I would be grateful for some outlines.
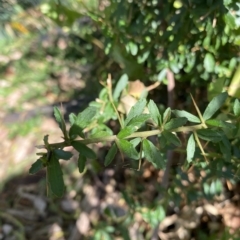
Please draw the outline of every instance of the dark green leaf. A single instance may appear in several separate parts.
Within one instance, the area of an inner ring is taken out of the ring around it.
[[[65,151],[61,149],[55,149],[54,152],[56,155],[56,156],[58,159],[69,160],[73,155],[71,152]]]
[[[206,120],[211,118],[216,112],[216,111],[220,109],[220,108],[226,100],[228,96],[227,92],[224,92],[220,94],[212,99],[205,110],[203,114],[203,119]]]
[[[94,151],[85,145],[77,141],[73,141],[72,144],[73,147],[81,154],[86,157],[90,159],[96,159],[96,155]]]
[[[206,121],[206,124],[212,126],[223,128],[231,129],[235,129],[236,127],[234,124],[226,122],[221,120],[215,119],[210,119]]]
[[[193,157],[195,152],[195,141],[194,136],[195,135],[191,134],[188,140],[187,147],[187,160],[189,163],[192,162]]]
[[[182,110],[173,110],[172,112],[176,115],[174,116],[181,117],[185,117],[187,118],[189,122],[199,123],[201,122],[199,118],[192,114],[186,111]]]
[[[146,139],[144,139],[143,142],[143,150],[146,158],[149,162],[153,163],[154,167],[159,168],[163,168],[164,166],[164,162],[160,152],[154,145],[152,142]]]
[[[125,120],[125,126],[127,126],[130,121],[131,120],[135,117],[140,115],[143,111],[146,105],[146,99],[140,99],[131,109],[127,116]]]
[[[112,162],[116,154],[118,149],[117,148],[116,144],[114,143],[109,150],[105,158],[104,165],[107,166]]]
[[[83,138],[85,138],[83,131],[83,129],[79,126],[77,124],[73,124],[70,128],[69,133],[70,138],[73,139],[74,139],[79,136]]]
[[[35,161],[37,162],[34,162],[29,170],[30,175],[31,174],[34,174],[38,172],[39,171],[44,168],[43,162],[42,162],[41,158],[37,160]]]
[[[97,109],[94,107],[89,107],[85,109],[85,110],[78,114],[77,118],[76,123],[79,127],[84,128],[88,126],[91,121],[92,123],[92,120],[96,114],[97,113]]]
[[[167,131],[163,131],[162,133],[165,138],[166,140],[167,138],[167,141],[175,145],[175,146],[179,146],[177,147],[181,146],[181,142],[179,138],[177,137],[178,136],[172,133]]]
[[[63,176],[60,164],[58,160],[53,153],[52,155],[51,153],[51,157],[48,163],[47,168],[47,179],[49,188],[52,193],[58,197],[62,197],[65,191],[64,181],[63,180]]]
[[[186,125],[187,119],[188,118],[182,117],[178,117],[180,118],[176,118],[172,119],[164,125],[164,129],[167,130],[175,129],[184,125],[185,123]]]
[[[123,152],[127,157],[137,160],[139,159],[139,155],[138,153],[131,143],[126,140],[122,139],[118,139],[117,138],[116,143],[121,152]]]
[[[60,111],[57,107],[54,107],[54,114],[55,118],[58,123],[60,128],[62,131],[65,138],[67,138],[67,134],[65,122],[63,117]]]
[[[205,56],[204,61],[204,68],[205,68],[207,72],[213,72],[215,67],[215,61],[213,55],[211,53],[207,53]]]
[[[239,117],[240,115],[240,101],[237,99],[236,98],[233,106],[233,111],[235,116]]]
[[[79,153],[78,162],[78,168],[80,173],[82,173],[84,171],[85,167],[85,166],[87,159],[84,155],[80,154]]]
[[[201,130],[197,130],[197,133],[199,137],[200,138],[204,140],[214,142],[218,142],[222,140],[222,136],[223,136],[222,132],[218,131],[219,130],[205,129],[199,129]]]
[[[117,101],[121,93],[126,87],[128,83],[128,78],[127,74],[123,74],[119,80],[117,84],[113,93],[113,98],[116,102]]]
[[[150,100],[148,104],[148,109],[152,119],[154,123],[158,126],[161,124],[161,116],[159,110],[157,106],[154,102],[155,101]]]

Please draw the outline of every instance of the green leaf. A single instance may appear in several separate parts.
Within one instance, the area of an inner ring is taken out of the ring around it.
[[[163,131],[162,133],[165,138],[166,140],[167,138],[167,141],[175,145],[175,146],[179,146],[177,147],[181,146],[181,142],[179,138],[177,137],[178,136],[172,133],[167,131]]]
[[[116,144],[114,143],[109,150],[105,158],[104,165],[107,166],[112,162],[116,154],[118,149],[117,148]]]
[[[78,168],[80,173],[82,173],[84,171],[87,159],[84,155],[80,154],[79,153],[78,162]]]
[[[113,93],[113,98],[116,102],[117,101],[121,93],[126,87],[128,83],[128,76],[127,74],[123,74],[119,80],[117,84]]]
[[[197,130],[198,137],[204,140],[214,142],[218,142],[222,140],[222,136],[223,136],[222,132],[218,131],[219,130],[205,129],[199,129],[201,130]]]
[[[225,22],[231,29],[235,29],[236,28],[236,24],[234,16],[229,12],[226,14],[225,13],[224,20],[225,18]]]
[[[146,159],[154,165],[154,167],[159,168],[163,168],[164,166],[164,162],[160,152],[155,146],[152,142],[146,139],[144,139],[143,142],[143,148],[144,154]]]
[[[153,100],[150,100],[148,104],[148,109],[153,121],[157,126],[161,125],[161,116],[159,110],[157,106]]]
[[[118,139],[117,138],[116,143],[121,152],[123,152],[127,157],[137,160],[139,159],[139,155],[138,153],[132,144],[126,140],[122,139]]]
[[[233,111],[235,116],[239,117],[240,115],[240,101],[237,99],[236,98],[233,106]]]
[[[136,55],[138,51],[138,47],[137,44],[136,44],[133,42],[129,42],[128,47],[132,55],[135,56]]]
[[[62,197],[65,191],[64,181],[63,180],[63,176],[60,164],[58,160],[53,153],[52,155],[51,153],[51,157],[48,163],[47,168],[47,179],[50,190],[54,195],[58,197]]]
[[[236,127],[234,124],[226,122],[221,120],[215,119],[210,119],[206,121],[206,124],[212,126],[223,128],[231,129],[235,129]]]
[[[71,125],[72,126],[75,122],[77,119],[77,117],[74,113],[70,113],[69,117],[69,121]]]
[[[34,174],[38,172],[39,171],[44,168],[43,162],[42,162],[41,158],[39,159],[37,159],[36,162],[34,162],[29,170],[30,175],[31,174]]]
[[[118,138],[124,138],[130,135],[138,129],[139,128],[135,128],[131,126],[128,126],[124,128],[117,134]]]
[[[90,159],[96,159],[96,155],[94,151],[85,145],[77,141],[73,141],[72,144],[73,147],[81,154]]]
[[[208,73],[209,71],[210,73],[214,71],[215,65],[215,61],[213,55],[211,53],[207,53],[205,56],[204,61],[204,67]]]
[[[158,81],[162,81],[166,76],[167,72],[167,68],[164,68],[163,71],[162,69],[158,75],[157,79]]]
[[[62,150],[63,149],[55,149],[54,152],[56,156],[58,159],[69,160],[73,155],[71,152]]]
[[[91,134],[90,138],[97,138],[110,136],[113,135],[109,132],[100,130],[101,131],[98,131],[93,134]]]
[[[186,125],[187,119],[188,118],[182,117],[178,117],[180,118],[176,118],[172,119],[164,125],[164,129],[167,130],[169,130],[177,128],[183,126],[185,123]]]
[[[185,117],[187,118],[189,122],[200,123],[201,123],[200,119],[194,115],[186,111],[182,110],[172,110],[172,112],[173,112],[175,116],[180,117]]]
[[[141,115],[134,117],[128,122],[127,126],[132,126],[130,127],[136,128],[136,130],[140,127],[149,119],[150,119],[150,114],[141,114]]]
[[[187,160],[189,163],[192,162],[193,156],[194,158],[195,148],[195,141],[194,136],[195,135],[191,134],[188,140],[187,147]]]
[[[127,116],[125,120],[125,126],[127,126],[130,121],[131,120],[135,117],[140,115],[143,111],[146,105],[146,99],[140,99],[131,109]]]
[[[46,147],[47,146],[49,145],[48,140],[49,135],[45,135],[43,139],[43,141]]]
[[[77,124],[73,124],[70,128],[69,133],[70,138],[73,139],[74,139],[79,136],[83,138],[85,138],[83,131],[83,129],[79,126]]]
[[[130,139],[130,143],[135,147],[140,143],[142,139],[138,137],[139,138],[135,138],[131,140]]]
[[[78,114],[77,118],[76,123],[80,128],[84,128],[88,126],[91,121],[92,123],[92,120],[96,114],[97,112],[97,108],[93,107],[89,107],[85,109],[85,110]]]
[[[219,144],[220,150],[222,154],[227,161],[231,161],[231,155],[232,157],[231,150],[231,144],[228,139],[224,134],[222,137],[222,141],[219,142]]]
[[[220,94],[212,99],[205,110],[203,114],[203,119],[206,120],[211,118],[220,108],[226,100],[228,96],[227,92],[224,92]]]
[[[67,139],[67,134],[65,122],[62,115],[60,111],[57,107],[54,107],[54,114],[55,118],[59,125],[59,126],[63,133],[65,139],[66,137]]]
[[[169,119],[171,115],[171,108],[168,107],[164,112],[163,117],[163,123],[166,123]]]

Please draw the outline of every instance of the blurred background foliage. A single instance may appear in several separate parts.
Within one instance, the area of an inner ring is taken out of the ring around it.
[[[0,118],[4,118],[10,114],[17,112],[26,112],[46,105],[50,105],[75,99],[82,95],[95,98],[102,88],[100,81],[105,81],[109,72],[115,81],[126,73],[131,81],[138,79],[147,85],[157,81],[162,84],[151,96],[156,103],[166,105],[167,92],[166,87],[168,83],[167,72],[172,72],[176,81],[176,108],[183,107],[191,110],[189,92],[196,96],[200,109],[209,99],[226,89],[232,97],[240,97],[240,3],[236,0],[171,0],[165,1],[161,0],[143,1],[131,0],[0,0],[0,99],[1,109]],[[126,191],[122,191],[123,198],[130,209],[130,213],[123,222],[114,215],[113,209],[104,211],[104,217],[107,223],[94,223],[96,230],[93,239],[109,239],[126,231],[128,224],[135,220],[132,210],[137,209],[142,213],[142,217],[149,225],[141,225],[140,233],[149,239],[151,234],[149,228],[155,225],[154,219],[162,220],[167,213],[159,206],[154,213],[151,209],[152,205],[140,196],[148,185],[133,190],[124,187]],[[226,172],[222,172],[222,166],[216,166],[211,162],[211,168],[216,170],[215,178],[206,170],[203,190],[198,192],[190,185],[187,192],[183,194],[188,203],[202,199],[209,199],[223,191],[223,185],[221,181],[223,177],[234,182],[231,163],[226,168]],[[39,133],[35,126],[41,124],[41,120],[38,115],[35,120],[31,119],[21,123],[21,127],[16,123],[8,129],[11,139],[20,135],[26,136],[30,132]],[[173,205],[179,207],[183,196],[180,197],[179,191],[183,186],[181,180],[189,178],[186,174],[176,171],[176,183],[168,190],[169,201]],[[194,234],[200,239],[206,239],[207,233],[199,230]],[[134,172],[135,180],[141,182],[142,172],[138,173]],[[92,163],[95,170],[100,168],[96,163]],[[212,239],[218,238],[217,233],[212,233]],[[229,239],[228,231],[222,239]],[[19,121],[18,116],[14,114],[15,122]],[[161,190],[154,184],[156,192]],[[133,193],[133,197],[128,195],[128,191]],[[131,239],[128,234],[123,239]],[[66,172],[74,172],[66,168]],[[117,227],[118,221],[122,223]],[[202,176],[198,171],[197,176]],[[240,152],[236,147],[235,151]],[[107,93],[102,92],[102,96]]]

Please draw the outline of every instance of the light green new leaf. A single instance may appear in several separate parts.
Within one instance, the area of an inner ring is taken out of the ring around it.
[[[117,148],[116,144],[114,143],[109,150],[105,158],[104,165],[107,166],[112,162],[116,154],[118,149]]]
[[[131,109],[127,116],[125,120],[125,126],[127,126],[130,121],[131,120],[135,117],[140,115],[143,111],[146,105],[146,99],[140,99]]]
[[[143,142],[143,149],[145,157],[149,162],[153,163],[154,167],[159,168],[163,168],[164,166],[164,162],[160,152],[155,146],[152,142],[146,139],[144,139]]]
[[[235,129],[236,127],[234,124],[220,120],[216,119],[210,119],[206,121],[206,124],[212,126],[223,128],[231,129]]]
[[[187,147],[187,161],[190,163],[192,161],[195,151],[195,146],[196,148],[195,144],[196,145],[195,141],[194,136],[195,135],[191,134],[188,140]]]
[[[123,74],[117,83],[117,84],[113,93],[113,98],[116,102],[117,101],[121,93],[126,87],[128,83],[128,76],[127,74]]]
[[[167,131],[163,131],[162,133],[165,138],[166,140],[167,138],[167,141],[175,145],[175,146],[179,146],[177,147],[181,146],[181,142],[179,138],[177,137],[178,136],[172,133]]]
[[[207,53],[205,56],[204,61],[204,68],[205,68],[207,72],[213,72],[215,67],[215,61],[213,55],[211,53]]]
[[[60,111],[57,107],[54,107],[54,114],[55,118],[59,125],[59,126],[62,131],[65,138],[67,138],[67,134],[65,122],[62,115]]]
[[[177,128],[183,126],[185,123],[186,125],[187,119],[188,118],[182,117],[178,117],[180,118],[176,118],[172,119],[164,125],[164,129],[167,130],[169,130]]]
[[[199,123],[201,122],[199,118],[192,114],[186,111],[182,110],[172,110],[172,112],[173,112],[175,116],[180,117],[185,117],[187,118],[189,122]]]
[[[161,124],[161,116],[159,110],[157,106],[153,100],[150,100],[148,104],[148,109],[154,123],[158,126]]]
[[[126,155],[127,157],[137,160],[139,159],[139,155],[135,148],[134,147],[129,141],[122,139],[118,139],[117,138],[116,143],[120,151]]]
[[[77,141],[73,141],[72,144],[73,147],[81,154],[90,159],[96,159],[96,155],[94,151],[85,145]]]
[[[84,171],[87,159],[84,155],[80,154],[79,153],[78,162],[78,168],[80,173],[82,173]]]
[[[42,162],[41,158],[39,159],[37,159],[36,162],[34,162],[29,170],[30,175],[31,174],[34,174],[38,172],[39,171],[44,168],[43,162]]]
[[[55,149],[54,152],[56,156],[58,159],[69,160],[73,155],[71,152],[62,150],[63,149]]]
[[[239,117],[240,115],[240,101],[237,99],[236,98],[233,106],[233,111],[235,116]]]
[[[220,94],[212,99],[205,110],[203,114],[203,119],[206,120],[210,119],[220,108],[226,100],[228,96],[227,92],[224,92]]]
[[[201,130],[197,130],[198,137],[204,140],[213,142],[217,142],[221,141],[223,136],[222,132],[218,131],[219,130],[207,129],[199,129]]]
[[[47,179],[50,190],[54,195],[58,197],[62,197],[65,191],[64,181],[63,180],[63,175],[59,161],[55,156],[54,154],[51,154],[51,156],[47,166]]]
[[[97,112],[97,108],[93,107],[89,107],[85,109],[85,110],[78,114],[77,119],[75,123],[81,128],[83,128],[87,127],[92,120],[96,114]]]

